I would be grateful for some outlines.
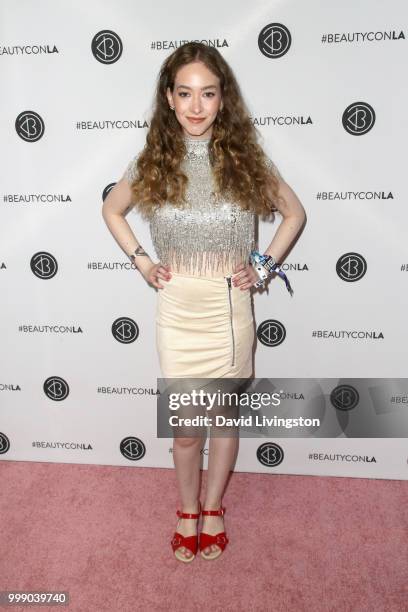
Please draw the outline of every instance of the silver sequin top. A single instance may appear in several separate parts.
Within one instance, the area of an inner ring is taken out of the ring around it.
[[[255,248],[255,212],[242,210],[236,203],[215,196],[215,186],[209,159],[208,144],[210,139],[198,140],[184,136],[187,151],[182,163],[182,168],[188,178],[188,183],[186,192],[187,206],[181,209],[169,203],[154,210],[150,219],[150,230],[153,244],[160,262],[168,265],[175,272],[215,277],[233,273],[236,265],[248,262],[250,251]],[[137,155],[128,164],[125,174],[129,184],[135,179]]]

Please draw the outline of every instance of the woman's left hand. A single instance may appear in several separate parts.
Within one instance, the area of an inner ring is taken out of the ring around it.
[[[253,268],[251,264],[239,264],[235,269],[233,273],[237,275],[232,277],[232,284],[242,290],[248,289],[256,283],[259,278],[257,274]]]

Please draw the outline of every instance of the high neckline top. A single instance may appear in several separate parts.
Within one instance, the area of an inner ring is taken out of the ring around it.
[[[211,138],[201,139],[197,139],[184,135],[183,134],[183,139],[185,144],[186,150],[186,154],[188,158],[208,158],[209,156],[208,146]]]
[[[151,238],[159,261],[163,264],[169,264],[172,271],[176,272],[213,277],[231,274],[239,263],[247,263],[251,249],[255,249],[255,212],[245,211],[234,201],[217,193],[209,155],[209,146],[210,138],[200,140],[183,135],[186,148],[186,153],[181,163],[181,168],[189,180],[186,189],[186,203],[181,207],[169,202],[155,208],[149,218]],[[136,174],[137,155],[129,163],[126,175],[131,184]]]
[[[203,139],[195,138],[191,136],[183,135],[183,139],[188,142],[197,143],[209,143],[211,139],[211,137],[210,137]]]

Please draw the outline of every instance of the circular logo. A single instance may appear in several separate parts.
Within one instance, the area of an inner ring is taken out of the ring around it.
[[[333,406],[337,409],[345,411],[351,410],[356,407],[359,402],[359,394],[357,390],[353,387],[349,385],[339,385],[333,389],[330,395],[330,400]]]
[[[69,393],[69,385],[65,380],[57,376],[53,376],[46,379],[44,383],[43,388],[45,395],[50,399],[56,401],[60,401],[66,399]]]
[[[373,107],[367,103],[363,102],[356,102],[349,105],[345,110],[342,117],[342,123],[345,130],[352,135],[362,135],[370,131],[374,125],[376,117]]]
[[[54,256],[47,252],[39,252],[34,254],[30,262],[30,267],[32,271],[38,278],[43,279],[49,279],[55,276],[58,269],[58,265],[56,260]]]
[[[112,333],[115,339],[122,343],[127,344],[133,342],[137,339],[139,334],[139,330],[138,326],[134,320],[127,317],[120,317],[114,321],[112,325]]]
[[[341,279],[347,282],[354,282],[360,280],[365,274],[367,270],[367,263],[363,256],[354,252],[350,252],[341,256],[336,263],[336,272]]]
[[[267,467],[274,467],[282,463],[284,457],[284,453],[282,448],[278,444],[270,442],[267,442],[258,447],[257,452],[257,458],[259,462],[263,465]]]
[[[15,128],[18,135],[27,142],[36,142],[43,136],[45,128],[43,120],[39,114],[33,111],[22,111],[17,117],[15,123]]]
[[[280,345],[284,340],[286,336],[286,330],[283,324],[276,320],[270,319],[264,321],[258,326],[257,331],[257,337],[262,344],[269,347],[276,346]]]
[[[279,58],[286,54],[291,45],[291,36],[287,27],[279,23],[271,23],[264,27],[259,34],[258,39],[258,47],[263,55],[269,58]]]
[[[116,62],[121,57],[123,49],[123,45],[119,36],[114,32],[110,30],[102,30],[96,34],[92,40],[91,49],[94,56],[98,61],[104,64],[111,64]]]
[[[128,436],[120,442],[120,451],[123,456],[131,461],[135,461],[139,460],[144,457],[146,450],[144,443],[140,439],[133,436]]]
[[[102,201],[104,201],[109,194],[111,190],[112,190],[116,183],[114,182],[109,184],[108,184],[103,191],[102,196]]]
[[[10,448],[10,443],[8,438],[4,433],[0,432],[0,454],[5,454]]]

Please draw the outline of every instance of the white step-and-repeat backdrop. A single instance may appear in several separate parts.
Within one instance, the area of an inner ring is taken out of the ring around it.
[[[408,474],[407,407],[407,226],[407,6],[403,0],[346,2],[312,0],[208,2],[192,6],[181,0],[136,3],[130,0],[66,1],[2,0],[0,5],[1,135],[1,224],[0,271],[1,293],[0,459],[9,460],[172,467],[171,439],[156,436],[156,406],[159,370],[155,341],[154,316],[157,294],[132,267],[108,231],[101,214],[102,201],[144,143],[158,71],[165,57],[184,41],[199,40],[220,50],[235,71],[264,147],[307,210],[308,225],[283,266],[296,293],[292,299],[278,277],[267,292],[254,294],[258,342],[255,357],[255,375],[273,382],[280,379],[316,379],[326,426],[307,437],[263,435],[241,439],[236,471],[406,479]],[[147,251],[154,253],[147,224],[134,213],[126,217]],[[278,214],[275,224],[260,223],[259,247],[262,252],[270,242],[281,219]],[[288,380],[284,393],[301,407],[305,399],[293,380]],[[207,444],[203,450],[203,467],[207,467]]]

